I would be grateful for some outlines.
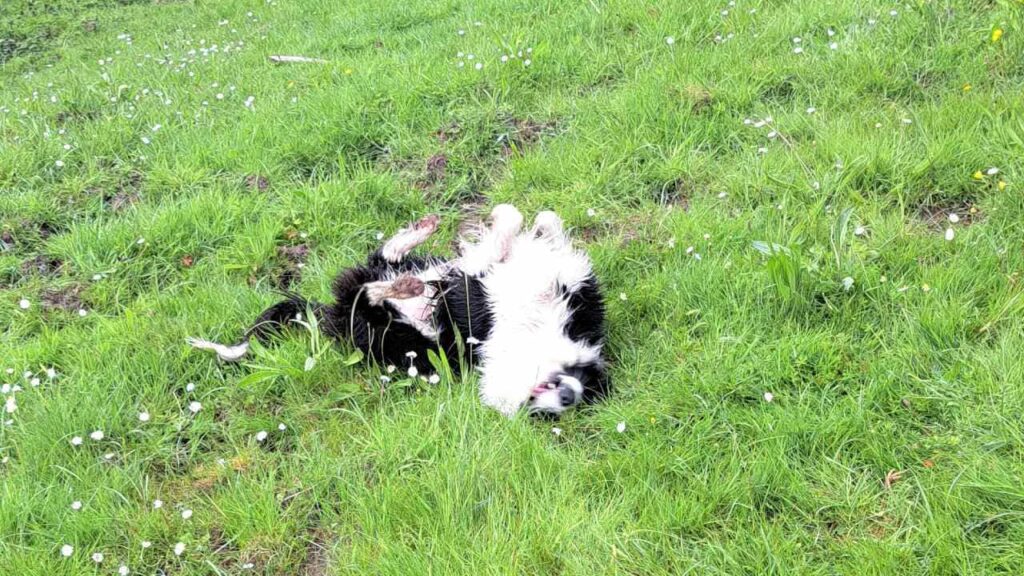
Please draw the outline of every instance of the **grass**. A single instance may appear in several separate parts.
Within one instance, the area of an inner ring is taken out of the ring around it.
[[[0,378],[7,403],[0,438],[0,574],[114,574],[123,562],[135,574],[1017,574],[1024,571],[1024,285],[1024,165],[1023,5],[1014,0],[715,2],[389,1],[47,2],[12,0],[0,6],[0,326]],[[262,354],[252,366],[223,366],[183,345],[187,336],[233,339],[282,285],[325,298],[333,273],[363,257],[377,236],[429,211],[442,214],[445,229],[431,248],[448,252],[459,223],[498,202],[559,211],[593,259],[608,297],[615,392],[609,400],[553,423],[501,416],[479,405],[473,381],[380,383],[380,371],[301,332]],[[271,53],[328,58],[328,64],[272,65]]]

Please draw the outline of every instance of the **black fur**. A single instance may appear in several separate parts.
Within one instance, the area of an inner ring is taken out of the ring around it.
[[[371,305],[365,291],[365,284],[395,278],[406,273],[415,274],[442,263],[439,259],[407,256],[397,263],[387,261],[379,250],[370,254],[364,264],[347,269],[337,276],[333,284],[334,303],[326,304],[307,300],[295,294],[287,294],[287,298],[264,311],[246,333],[246,339],[253,336],[264,343],[294,319],[311,311],[316,317],[322,332],[332,338],[349,341],[375,362],[383,366],[395,366],[404,372],[412,365],[423,375],[433,372],[427,352],[438,349],[446,355],[453,370],[458,372],[463,360],[459,352],[467,352],[471,360],[478,360],[478,347],[473,342],[486,342],[494,325],[488,296],[479,277],[467,275],[457,270],[448,273],[431,286],[437,289],[434,311],[434,320],[438,330],[436,341],[401,320],[401,314],[386,301],[377,306]],[[569,298],[570,319],[565,327],[566,335],[571,339],[595,345],[603,342],[605,308],[597,279],[591,276],[571,294],[564,286],[559,290]],[[565,367],[564,374],[574,377],[584,386],[582,398],[563,401],[564,406],[578,401],[592,402],[605,396],[611,387],[604,362],[600,361]],[[407,357],[409,352],[415,352],[414,358]]]

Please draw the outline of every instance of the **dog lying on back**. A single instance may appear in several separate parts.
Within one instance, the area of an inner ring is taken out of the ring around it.
[[[491,213],[489,226],[481,224],[472,236],[461,239],[457,257],[451,260],[409,254],[436,230],[440,218],[430,215],[402,229],[368,257],[366,263],[343,271],[333,283],[334,304],[312,302],[294,295],[264,311],[238,344],[227,346],[203,340],[189,339],[194,347],[216,350],[224,360],[234,361],[244,356],[252,336],[263,342],[310,309],[316,316],[321,331],[331,337],[350,341],[367,356],[381,365],[408,367],[411,375],[429,372],[428,350],[441,350],[458,370],[460,349],[465,351],[480,371],[480,395],[483,403],[511,416],[524,406],[530,413],[556,415],[580,403],[592,401],[606,394],[610,386],[603,355],[605,311],[601,292],[587,255],[574,249],[559,217],[553,212],[539,212],[530,230],[523,230],[523,215],[511,205],[498,205]]]

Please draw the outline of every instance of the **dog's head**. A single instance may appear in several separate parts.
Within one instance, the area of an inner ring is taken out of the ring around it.
[[[528,411],[532,414],[540,416],[557,416],[569,409],[583,402],[590,402],[602,397],[607,393],[610,383],[604,363],[599,360],[567,366],[545,378],[543,382],[535,387],[527,404]]]

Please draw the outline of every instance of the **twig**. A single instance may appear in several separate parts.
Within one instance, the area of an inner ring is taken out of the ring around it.
[[[301,56],[281,55],[271,55],[269,57],[270,61],[278,64],[295,63],[311,63],[324,64],[328,63],[328,60]]]

